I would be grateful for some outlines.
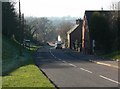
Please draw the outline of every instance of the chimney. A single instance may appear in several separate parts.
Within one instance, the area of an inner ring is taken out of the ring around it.
[[[79,23],[80,23],[78,18],[76,21],[77,26]]]
[[[76,22],[77,25],[79,25],[83,22],[82,21],[81,19],[77,19]]]

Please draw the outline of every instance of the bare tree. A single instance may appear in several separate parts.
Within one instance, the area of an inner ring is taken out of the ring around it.
[[[110,6],[110,9],[113,10],[118,10],[119,8],[119,2],[112,2]]]
[[[44,17],[40,18],[33,18],[32,20],[28,21],[29,29],[27,30],[29,30],[31,35],[33,35],[31,36],[37,39],[35,40],[38,40],[42,42],[46,42],[55,38],[56,34],[55,36],[56,32],[54,29],[55,29],[51,21]]]
[[[61,36],[64,41],[67,37],[67,32],[71,29],[74,24],[68,21],[62,21],[59,25],[58,27],[57,34]]]

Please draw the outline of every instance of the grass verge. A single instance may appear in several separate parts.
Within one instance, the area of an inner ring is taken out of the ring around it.
[[[102,56],[106,58],[109,58],[115,60],[120,60],[120,51],[117,51],[109,54],[101,55]]]
[[[19,54],[19,45],[12,41],[7,39],[8,38],[3,38],[3,54],[2,54],[3,56],[2,60],[3,60],[2,64],[3,68],[1,69],[3,69],[2,84],[2,89],[12,89],[10,88],[18,89],[18,87],[22,87],[22,88],[23,89],[23,87],[25,88],[39,89],[44,88],[55,89],[54,85],[48,80],[44,74],[40,71],[38,67],[34,65],[34,61],[32,56],[35,51],[37,48],[37,46],[32,47],[30,50],[29,50],[25,48],[22,50],[23,54],[21,57]]]
[[[23,66],[17,69],[11,73],[10,72],[9,76],[4,76],[3,78],[3,89],[4,89],[4,87],[52,87],[50,88],[54,87],[42,73],[40,70],[39,72],[39,70],[35,65],[31,64],[29,65]]]

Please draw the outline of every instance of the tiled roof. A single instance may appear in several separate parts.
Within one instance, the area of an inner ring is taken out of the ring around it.
[[[68,31],[67,34],[69,34],[75,30],[79,25],[80,24],[76,24],[73,28]]]
[[[85,13],[88,23],[89,24],[91,17],[95,11],[96,12],[102,13],[108,16],[109,16],[111,12],[115,12],[115,9],[114,11],[106,10],[86,10]]]

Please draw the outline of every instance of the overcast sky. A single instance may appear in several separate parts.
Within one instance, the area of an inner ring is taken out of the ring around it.
[[[112,2],[115,2],[120,1],[120,0],[21,0],[21,9],[23,14],[24,12],[25,16],[45,17],[52,17],[50,16],[57,17],[69,16],[76,17],[80,17],[82,18],[84,14],[85,10],[101,10],[102,7],[105,10],[110,10],[110,6]],[[16,0],[17,3],[16,6],[18,10],[18,1],[20,0]]]

